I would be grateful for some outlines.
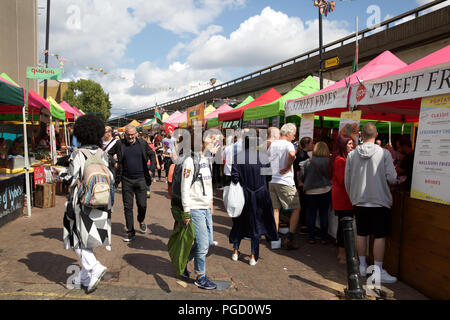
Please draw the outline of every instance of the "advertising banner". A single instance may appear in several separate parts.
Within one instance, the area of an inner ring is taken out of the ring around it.
[[[187,109],[187,125],[190,126],[202,125],[204,120],[204,112],[205,104],[203,103]]]
[[[422,99],[419,125],[416,143],[411,193],[412,198],[443,204],[450,205],[450,103],[450,94],[431,97]]]
[[[27,78],[30,79],[45,79],[60,80],[61,76],[61,69],[57,68],[52,68],[32,67],[27,67]]]
[[[344,134],[349,136],[353,138],[355,145],[358,145],[359,140],[360,122],[362,112],[360,111],[356,111],[352,112],[345,112],[341,113],[339,132],[339,135]]]
[[[450,61],[440,65],[390,76],[372,80],[358,84],[353,87],[350,102],[351,106],[358,105],[368,105],[403,100],[440,95],[450,93]]]
[[[285,104],[285,115],[286,117],[299,114],[312,113],[324,110],[336,108],[345,108],[347,105],[348,97],[348,93],[349,89],[345,87],[343,87],[333,90],[329,90],[322,93],[314,94],[309,95],[298,99],[292,100],[288,100]]]

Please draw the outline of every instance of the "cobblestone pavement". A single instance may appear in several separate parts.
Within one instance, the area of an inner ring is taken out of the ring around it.
[[[230,285],[227,289],[207,291],[197,288],[192,281],[184,281],[176,277],[167,250],[167,245],[173,225],[166,183],[156,181],[152,186],[151,197],[148,201],[147,215],[145,221],[149,226],[147,234],[137,233],[136,240],[128,244],[122,241],[124,235],[124,216],[120,189],[115,195],[115,205],[112,217],[112,251],[108,251],[103,247],[94,250],[98,260],[108,268],[108,272],[95,292],[87,295],[84,290],[66,289],[67,280],[80,265],[74,250],[64,250],[62,239],[62,221],[65,197],[57,195],[55,207],[47,209],[33,208],[31,218],[21,217],[0,228],[0,300],[23,299],[106,299],[208,300],[236,299],[313,300],[339,299],[347,283],[345,265],[339,265],[336,259],[337,250],[334,245],[308,244],[304,235],[296,234],[296,240],[301,248],[295,251],[273,250],[262,239],[260,250],[260,260],[256,266],[249,266],[250,241],[244,240],[241,245],[241,256],[238,262],[231,261],[232,249],[228,237],[232,222],[223,209],[220,191],[215,193],[214,236],[219,245],[211,248],[207,258],[207,273],[210,278]],[[389,299],[427,299],[424,295],[400,282],[381,287]],[[192,261],[187,268],[193,272]]]

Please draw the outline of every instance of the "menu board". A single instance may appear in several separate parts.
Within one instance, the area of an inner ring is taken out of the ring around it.
[[[314,115],[315,114],[312,113],[308,114],[302,114],[299,136],[299,141],[304,137],[308,137],[313,138],[314,132]]]
[[[450,205],[450,103],[450,95],[443,95],[431,97],[423,98],[421,104],[420,118],[416,144],[412,182],[411,197],[417,199],[448,205]]]
[[[359,139],[360,125],[360,121],[362,113],[359,109],[358,111],[349,112],[345,112],[341,113],[340,121],[339,134],[339,135],[344,134],[350,136],[354,141],[356,146],[357,144],[358,146]]]

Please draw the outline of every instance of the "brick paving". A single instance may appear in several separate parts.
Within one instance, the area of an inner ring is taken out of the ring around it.
[[[176,277],[167,250],[167,245],[173,225],[166,183],[154,182],[148,204],[146,222],[150,228],[146,235],[137,232],[136,240],[128,244],[121,240],[125,236],[123,208],[120,191],[115,196],[115,205],[112,217],[112,251],[108,251],[103,247],[94,250],[98,260],[108,268],[108,273],[95,292],[87,294],[82,290],[66,289],[66,281],[79,264],[75,251],[63,249],[62,234],[62,221],[65,197],[57,196],[55,208],[46,209],[32,208],[32,218],[21,217],[0,228],[0,299],[126,299],[196,299],[268,299],[283,300],[287,299],[316,300],[338,299],[346,287],[346,266],[338,264],[336,258],[337,250],[334,245],[308,244],[304,235],[295,235],[301,249],[295,251],[271,250],[262,239],[260,247],[260,260],[256,266],[249,267],[250,241],[243,240],[240,250],[242,254],[238,262],[231,261],[232,247],[227,240],[232,222],[222,208],[221,191],[215,193],[214,236],[219,245],[211,248],[207,258],[207,274],[213,280],[227,281],[231,283],[229,289],[208,291],[197,288],[192,281],[184,281]],[[383,285],[382,289],[390,299],[428,299],[417,291],[399,281],[395,284]],[[187,268],[193,272],[192,261]]]

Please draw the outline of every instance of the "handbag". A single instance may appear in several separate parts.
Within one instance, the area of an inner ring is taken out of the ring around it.
[[[238,183],[235,184],[231,182],[230,186],[225,187],[223,197],[224,202],[227,213],[230,217],[235,218],[239,217],[241,215],[243,208],[245,204],[245,198],[242,186]]]

